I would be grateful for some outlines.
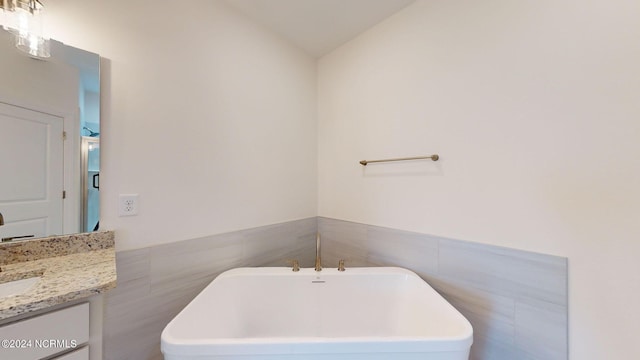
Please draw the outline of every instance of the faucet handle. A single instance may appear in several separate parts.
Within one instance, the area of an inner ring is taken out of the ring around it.
[[[292,265],[292,270],[293,272],[297,272],[300,271],[299,261],[295,259],[290,259],[292,260],[287,260],[287,265],[288,263],[291,267]]]
[[[345,271],[345,261],[344,259],[340,259],[339,262],[338,267],[338,271],[343,272]]]

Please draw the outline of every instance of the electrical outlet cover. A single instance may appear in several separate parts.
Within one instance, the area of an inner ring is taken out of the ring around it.
[[[120,194],[119,197],[119,216],[133,216],[138,214],[138,210],[139,196],[138,194]]]

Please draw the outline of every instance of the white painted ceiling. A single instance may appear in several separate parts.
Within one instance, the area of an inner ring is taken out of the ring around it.
[[[416,0],[227,0],[225,1],[249,17],[274,31],[315,57],[324,55],[355,37],[359,34],[410,4]]]

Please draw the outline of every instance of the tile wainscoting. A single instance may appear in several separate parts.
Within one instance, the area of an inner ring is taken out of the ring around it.
[[[324,267],[335,267],[340,259],[346,259],[348,266],[401,266],[418,273],[469,319],[475,329],[471,360],[564,360],[568,359],[567,312],[567,259],[534,253],[331,219],[316,217],[141,249],[117,253],[118,286],[106,295],[104,342],[106,360],[161,360],[160,335],[166,324],[218,274],[232,268],[244,266],[285,266],[287,259],[298,259],[303,267],[313,267],[315,253],[315,235],[318,230],[322,235],[322,254]]]
[[[116,288],[107,293],[105,301],[104,350],[104,360],[163,360],[160,350],[160,335],[165,326],[179,312],[208,284],[220,273],[231,268],[247,266],[286,266],[286,259],[297,258],[304,267],[313,267],[315,255],[315,237],[317,230],[317,218],[307,219],[178,242],[136,250],[118,252],[116,256],[118,283]]]
[[[462,241],[326,218],[318,218],[318,228],[323,240],[323,262],[337,264],[340,259],[346,259],[346,266],[397,266],[410,269],[422,277],[463,314],[474,326],[474,339],[470,360],[568,360],[568,267],[566,258]]]

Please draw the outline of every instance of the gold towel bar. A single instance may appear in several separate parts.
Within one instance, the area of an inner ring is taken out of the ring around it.
[[[396,158],[392,159],[374,160],[363,160],[359,162],[361,165],[365,166],[370,163],[384,162],[403,161],[411,160],[432,159],[430,160],[435,161],[439,160],[439,155],[435,154],[434,155],[417,157]]]

